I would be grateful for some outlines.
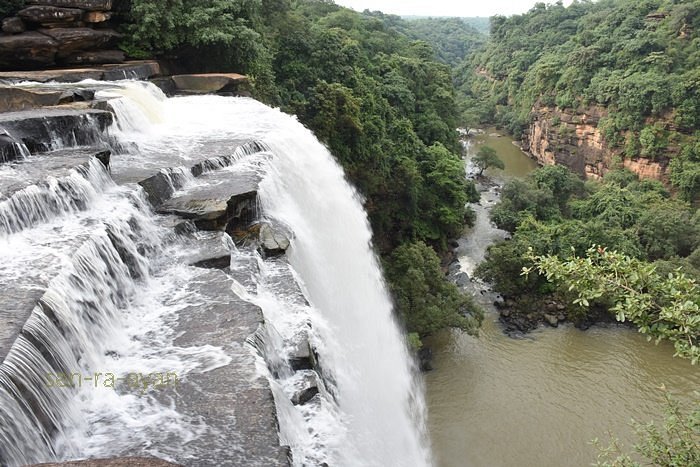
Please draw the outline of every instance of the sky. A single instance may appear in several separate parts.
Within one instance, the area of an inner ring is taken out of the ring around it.
[[[434,16],[448,16],[471,17],[479,16],[486,17],[497,14],[509,15],[527,12],[538,0],[335,0],[335,3],[360,11],[367,9],[381,11],[385,13],[401,15]],[[555,0],[545,0],[545,3],[555,3]],[[571,4],[571,0],[564,1],[565,5]]]

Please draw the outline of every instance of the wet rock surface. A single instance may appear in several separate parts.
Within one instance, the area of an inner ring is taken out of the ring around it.
[[[260,357],[251,346],[250,341],[265,325],[260,308],[236,295],[241,286],[250,288],[255,286],[259,258],[251,246],[248,262],[241,260],[231,265],[232,240],[223,230],[245,228],[260,220],[257,205],[257,187],[261,177],[257,164],[243,165],[241,169],[229,170],[239,156],[200,160],[189,168],[167,169],[141,182],[154,206],[166,213],[161,219],[173,227],[172,237],[183,242],[182,262],[197,271],[184,292],[199,297],[178,311],[175,333],[177,346],[210,345],[222,348],[230,360],[188,374],[177,386],[160,391],[155,397],[182,414],[205,422],[207,433],[188,442],[186,465],[199,466],[217,465],[290,466],[291,454],[289,448],[280,444],[275,403],[268,380],[260,371]],[[41,188],[51,176],[61,188],[63,178],[96,163],[107,176],[111,153],[103,148],[50,150],[58,135],[66,136],[67,146],[109,141],[105,130],[112,121],[112,112],[90,108],[90,103],[74,104],[76,100],[92,97],[90,89],[68,93],[59,86],[51,91],[27,90],[14,95],[14,106],[26,105],[32,109],[0,114],[0,151],[14,152],[7,159],[18,159],[0,166],[0,205],[27,188]],[[29,273],[20,277],[11,274],[11,265],[0,265],[0,288],[8,291],[0,296],[0,362],[4,359],[32,313],[43,314],[55,320],[50,295],[53,279],[83,245],[94,241],[95,229],[51,243],[55,254],[33,258]],[[110,465],[156,466],[177,465],[155,459],[123,458],[75,461],[48,465]],[[134,256],[108,228],[101,237],[110,243],[133,278],[141,278]],[[310,382],[294,396],[295,403],[304,404],[317,399],[318,385]],[[282,250],[289,246],[289,234],[276,229],[269,232],[275,248]],[[297,294],[301,304],[306,302],[292,274],[288,270],[289,291]],[[313,353],[306,338],[298,357],[313,361]],[[244,155],[262,150],[262,146],[251,143]],[[33,153],[28,157],[15,151],[20,144]],[[87,225],[101,224],[102,220],[87,218]],[[54,107],[33,110],[33,106],[43,106],[46,101]],[[129,174],[133,182],[146,172]],[[60,104],[65,98],[74,101],[70,106]],[[75,205],[78,210],[86,207],[82,200]],[[155,441],[148,451],[160,448]],[[163,442],[162,448],[175,448]],[[197,229],[217,228],[211,232]],[[76,77],[85,75],[76,70]],[[50,72],[42,77],[49,80]]]
[[[260,225],[259,234],[260,245],[264,255],[268,257],[283,255],[290,246],[290,239],[291,234],[288,230],[284,229],[279,225],[275,225],[265,222]]]
[[[31,153],[45,152],[51,149],[51,146],[61,142],[60,136],[67,138],[74,144],[88,146],[108,139],[106,134],[107,128],[113,121],[113,115],[109,112],[93,109],[79,109],[67,107],[61,108],[56,107],[38,110],[29,110],[14,112],[0,113],[0,129],[18,141],[22,142]]]
[[[157,212],[177,215],[186,219],[191,219],[199,229],[206,230],[229,229],[231,224],[238,228],[245,228],[257,217],[255,213],[255,200],[257,196],[257,186],[261,177],[253,173],[228,173],[221,175],[216,172],[205,174],[197,178],[203,183],[191,188],[181,194],[176,194],[157,208]]]
[[[51,463],[34,464],[26,467],[181,467],[181,465],[155,458],[143,457],[118,457],[120,458],[100,459],[90,459]]]
[[[192,441],[188,446],[192,457],[187,464],[193,466],[217,465],[222,466],[289,466],[288,449],[279,445],[277,417],[274,400],[267,379],[257,374],[254,354],[246,343],[247,339],[254,334],[263,320],[262,312],[257,306],[243,300],[232,291],[232,280],[225,272],[217,270],[203,270],[188,286],[201,297],[206,298],[202,304],[190,306],[181,311],[176,331],[179,336],[175,343],[179,345],[198,345],[203,342],[222,347],[231,359],[230,363],[206,372],[191,374],[179,383],[173,391],[165,391],[158,396],[172,398],[179,412],[196,416],[204,416],[210,433]]]

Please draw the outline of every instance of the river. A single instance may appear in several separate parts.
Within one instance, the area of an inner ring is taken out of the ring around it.
[[[474,289],[487,311],[480,337],[475,338],[456,331],[446,331],[432,337],[428,343],[434,351],[433,371],[426,374],[429,431],[438,466],[498,467],[503,466],[586,466],[595,461],[597,449],[590,442],[597,437],[605,444],[613,432],[628,448],[635,440],[629,421],[663,420],[664,406],[663,385],[680,401],[690,404],[693,399],[693,391],[700,389],[700,369],[683,360],[673,357],[673,347],[664,343],[656,346],[635,331],[617,326],[597,327],[584,331],[568,326],[541,328],[521,339],[514,339],[504,335],[495,310],[490,304],[493,299],[488,293],[480,294],[478,284]],[[492,187],[483,192],[481,203],[473,206],[477,214],[477,222],[459,242],[458,254],[462,270],[470,274],[481,259],[488,244],[504,237],[505,233],[494,228],[488,220],[488,209],[498,199],[498,187]],[[468,151],[485,143],[495,149],[506,165],[505,170],[489,173],[497,180],[524,176],[536,167],[506,136],[495,136],[492,129],[475,139]]]

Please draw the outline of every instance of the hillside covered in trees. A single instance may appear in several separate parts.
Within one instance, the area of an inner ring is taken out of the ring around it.
[[[470,117],[476,121],[493,121],[505,127],[517,137],[546,139],[552,153],[568,153],[569,159],[584,158],[581,132],[593,132],[598,146],[609,156],[603,163],[608,171],[613,157],[627,159],[640,157],[661,164],[654,178],[667,178],[685,199],[694,199],[700,190],[700,152],[697,129],[700,122],[700,2],[663,0],[602,0],[598,2],[576,1],[566,8],[559,2],[550,6],[540,2],[526,14],[509,17],[492,17],[491,39],[483,50],[469,57],[457,74],[459,90],[476,106]],[[548,133],[544,136],[532,134],[533,128]],[[585,129],[586,118],[594,123]],[[536,146],[530,141],[531,151]]]
[[[175,7],[164,1],[132,0],[124,29],[129,38],[123,45],[132,55],[164,57],[187,69],[199,71],[236,71],[249,74],[255,82],[255,97],[295,115],[329,147],[364,198],[374,233],[374,241],[390,272],[400,264],[409,265],[410,282],[389,273],[389,285],[397,298],[398,310],[414,339],[447,325],[475,331],[481,316],[477,308],[441,275],[439,256],[447,252],[448,239],[458,236],[468,215],[468,194],[456,131],[457,119],[450,68],[437,60],[433,48],[413,34],[404,19],[376,12],[360,14],[326,1],[291,2],[286,0],[266,0],[259,2],[213,0],[179,2]]]

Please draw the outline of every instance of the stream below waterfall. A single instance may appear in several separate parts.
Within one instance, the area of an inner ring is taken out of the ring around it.
[[[635,440],[629,421],[662,421],[664,413],[663,385],[681,402],[689,403],[700,386],[700,370],[685,360],[673,358],[673,347],[665,343],[656,346],[631,329],[615,326],[596,326],[584,332],[569,325],[552,328],[541,328],[519,339],[510,338],[504,334],[493,304],[494,296],[481,285],[472,283],[477,299],[487,310],[480,336],[475,338],[459,332],[447,331],[432,337],[429,342],[434,352],[434,370],[426,375],[429,425],[436,465],[441,467],[588,466],[595,460],[596,448],[589,443],[597,437],[607,447],[608,433],[613,433],[629,448]],[[488,220],[489,208],[499,199],[497,186],[482,192],[481,202],[474,206],[477,216],[476,226],[466,231],[457,250],[461,269],[470,274],[482,259],[488,245],[505,237],[505,232],[497,230]],[[507,137],[485,134],[467,143],[468,157],[474,154],[479,144],[487,144],[497,150],[506,165],[505,171],[493,171],[490,175],[501,184],[508,177],[523,177],[536,166]]]
[[[426,374],[429,426],[436,465],[442,467],[589,466],[595,459],[597,450],[590,442],[597,437],[606,447],[610,431],[629,448],[635,441],[630,423],[633,418],[644,423],[650,420],[663,421],[664,410],[663,384],[680,402],[689,403],[700,386],[700,370],[685,360],[673,358],[673,347],[665,343],[656,346],[631,329],[615,326],[596,326],[584,332],[569,325],[552,328],[541,328],[517,340],[504,334],[492,303],[495,297],[481,284],[471,283],[470,287],[487,311],[479,338],[454,331],[446,331],[432,337],[428,342],[434,353],[434,370]],[[484,188],[480,203],[473,206],[478,215],[475,226],[465,232],[457,250],[461,270],[470,274],[483,257],[488,245],[505,237],[505,232],[497,230],[488,219],[489,208],[498,200],[498,187]],[[494,171],[488,174],[500,184],[509,177],[523,177],[537,166],[505,136],[498,136],[490,130],[467,143],[468,158],[474,154],[480,144],[487,144],[497,150],[506,167],[504,171]]]

